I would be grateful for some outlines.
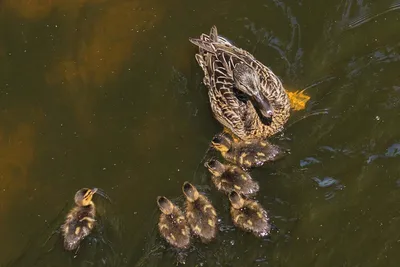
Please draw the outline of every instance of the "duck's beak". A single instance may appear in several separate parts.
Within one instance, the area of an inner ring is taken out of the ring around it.
[[[273,109],[270,104],[269,100],[264,96],[260,94],[258,94],[253,96],[255,103],[256,101],[256,106],[259,110],[262,116],[268,119],[272,118],[272,117],[274,114]]]
[[[104,192],[104,190],[97,188],[93,188],[92,191],[93,194],[96,193],[101,196],[107,200],[111,202],[111,198]]]

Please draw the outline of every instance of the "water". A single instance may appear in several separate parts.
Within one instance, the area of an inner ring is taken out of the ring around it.
[[[0,266],[174,266],[177,254],[159,237],[156,227],[159,214],[155,198],[162,194],[182,204],[181,185],[187,180],[199,185],[216,206],[221,223],[217,240],[208,246],[196,241],[186,258],[187,266],[396,266],[400,259],[400,216],[398,205],[400,198],[400,131],[397,124],[400,114],[400,46],[398,1],[328,1],[206,1],[48,0],[0,1],[0,252]],[[283,134],[276,136],[270,141],[290,149],[290,154],[282,160],[253,172],[261,187],[258,199],[269,212],[275,229],[269,239],[258,239],[233,227],[229,217],[227,200],[212,187],[202,160],[213,155],[207,152],[210,140],[221,128],[212,117],[205,88],[201,83],[203,73],[194,60],[195,48],[187,39],[208,31],[214,23],[221,34],[237,45],[251,52],[279,75],[288,91],[310,87],[305,91],[311,98],[305,110],[294,112]],[[95,197],[100,221],[93,235],[84,242],[76,257],[63,250],[59,234],[55,233],[73,202],[74,194],[80,187],[102,187],[114,201],[110,203]],[[299,119],[318,110],[328,110],[325,114]]]

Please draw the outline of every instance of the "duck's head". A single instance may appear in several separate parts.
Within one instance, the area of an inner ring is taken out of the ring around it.
[[[242,208],[244,204],[244,200],[242,196],[236,191],[232,191],[229,195],[229,199],[233,208],[237,209],[241,209]]]
[[[271,119],[274,114],[273,108],[270,103],[270,101],[266,98],[262,92],[261,87],[260,79],[258,74],[253,68],[248,65],[244,63],[238,63],[235,67],[233,71],[233,76],[237,89],[250,96],[255,103],[262,116],[267,119]]]
[[[170,200],[163,196],[159,196],[158,198],[157,196],[157,203],[161,212],[167,215],[170,215],[173,211],[174,206],[172,202]]]
[[[232,139],[231,139],[226,135],[219,134],[212,139],[211,143],[213,147],[217,150],[221,152],[226,152],[230,150],[232,145]]]
[[[193,202],[197,200],[199,196],[199,192],[197,190],[193,185],[188,182],[185,182],[183,185],[182,189],[185,196],[188,201]]]
[[[92,202],[93,195],[99,190],[96,188],[88,189],[90,188],[82,188],[76,192],[74,199],[76,204],[79,206],[87,206],[91,204]]]
[[[205,163],[205,167],[207,167],[211,174],[218,177],[219,175],[220,177],[225,170],[225,166],[220,162],[217,160],[213,159]]]

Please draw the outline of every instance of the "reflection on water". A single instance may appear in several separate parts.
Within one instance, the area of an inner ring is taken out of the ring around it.
[[[400,234],[398,161],[400,133],[396,123],[399,119],[400,87],[399,69],[400,49],[398,3],[392,0],[378,1],[290,1],[216,2],[101,0],[7,0],[0,3],[0,51],[0,206],[1,266],[174,266],[177,253],[160,238],[156,225],[159,214],[155,197],[164,195],[182,206],[181,185],[187,179],[205,193],[217,209],[220,230],[216,242],[205,245],[195,240],[186,257],[187,266],[397,266]],[[290,93],[307,88],[284,132],[270,141],[291,150],[284,159],[253,171],[252,175],[260,184],[259,202],[269,211],[275,229],[269,238],[258,239],[235,228],[230,220],[228,200],[214,189],[202,161],[219,155],[209,149],[209,141],[221,128],[212,117],[205,87],[201,84],[202,73],[194,58],[195,50],[187,38],[209,30],[213,24],[238,46],[251,52],[280,76]],[[96,198],[99,220],[95,231],[82,245],[77,256],[64,251],[57,230],[73,202],[73,195],[80,187],[102,187],[113,200],[111,204]]]
[[[19,201],[29,199],[29,196],[24,195],[25,190],[33,183],[29,179],[29,175],[30,169],[34,160],[35,144],[37,132],[37,128],[40,124],[42,113],[25,109],[25,112],[31,112],[29,116],[24,116],[18,111],[3,110],[0,115],[0,119],[2,126],[0,130],[0,182],[1,186],[0,201],[0,224],[4,226],[13,224],[14,220],[18,220],[18,216],[14,211],[20,206]],[[16,253],[9,249],[18,246],[24,242],[24,238],[17,236],[6,227],[0,227],[0,235],[7,241],[8,245],[3,247],[5,255]]]
[[[126,68],[132,71],[141,66],[124,66],[134,49],[134,43],[138,41],[138,33],[150,28],[160,16],[155,17],[151,11],[143,11],[140,7],[140,2],[124,1],[122,2],[114,2],[106,5],[104,10],[86,15],[91,19],[86,19],[81,23],[82,18],[73,10],[75,23],[69,21],[66,30],[60,37],[62,42],[66,42],[70,45],[61,48],[61,52],[46,74],[46,79],[50,87],[61,87],[65,92],[66,97],[73,103],[77,118],[88,132],[93,111],[93,106],[97,98],[104,92],[102,88],[105,83],[116,80],[122,68]]]

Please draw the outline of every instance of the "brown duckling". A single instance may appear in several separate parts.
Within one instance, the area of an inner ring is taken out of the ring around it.
[[[245,195],[253,195],[259,191],[259,184],[253,180],[249,173],[234,165],[227,164],[223,164],[217,160],[213,159],[214,160],[207,161],[205,165],[208,169],[212,175],[211,179],[218,190],[228,194],[234,190]]]
[[[210,241],[215,238],[217,230],[217,217],[216,210],[208,199],[203,195],[199,193],[195,186],[194,186],[188,182],[184,182],[182,189],[184,194],[186,198],[186,217],[189,224],[194,234],[201,238],[202,242],[206,243]]]
[[[225,134],[221,134],[216,136],[212,140],[212,145],[216,150],[220,151],[222,155],[226,160],[231,162],[244,168],[249,168],[258,167],[262,166],[265,162],[270,161],[274,161],[282,157],[283,157],[284,153],[282,149],[277,146],[270,143],[264,140],[259,140],[255,139],[246,141],[241,141],[235,142],[232,137]]]
[[[170,200],[163,196],[159,196],[157,199],[158,206],[162,213],[161,213],[158,224],[159,230],[164,239],[173,246],[177,248],[184,249],[189,247],[190,243],[190,229],[188,223],[179,207],[173,204]]]
[[[61,226],[62,234],[64,238],[64,246],[66,250],[73,250],[78,248],[81,242],[85,237],[89,235],[93,228],[96,221],[95,218],[96,212],[95,205],[92,200],[93,195],[97,193],[107,198],[108,198],[105,193],[96,188],[91,189],[87,188],[83,188],[76,192],[74,199],[76,206],[69,212],[66,218],[65,223]]]
[[[256,201],[242,196],[236,191],[232,191],[229,195],[229,199],[231,203],[231,209],[230,211],[233,222],[236,226],[246,231],[251,232],[260,237],[267,236],[270,232],[271,227],[269,223],[269,219],[267,213],[260,204]]]

